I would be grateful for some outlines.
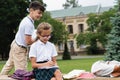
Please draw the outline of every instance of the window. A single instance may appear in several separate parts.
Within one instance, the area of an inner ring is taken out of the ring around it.
[[[83,32],[84,31],[84,27],[83,24],[79,24],[78,27],[79,33]]]
[[[73,26],[72,25],[68,25],[68,30],[69,34],[73,34]]]
[[[74,47],[74,42],[73,41],[69,41],[70,49]]]
[[[58,44],[58,49],[59,51],[63,51],[64,49],[62,41]]]

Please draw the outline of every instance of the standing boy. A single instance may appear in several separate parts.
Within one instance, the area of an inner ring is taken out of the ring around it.
[[[34,29],[34,20],[39,20],[42,16],[43,13],[45,9],[38,1],[34,1],[30,3],[29,8],[29,15],[27,16],[20,22],[18,32],[16,34],[15,38],[12,43],[11,45],[11,49],[9,54],[9,58],[5,65],[4,66],[1,72],[2,75],[7,75],[12,68],[15,67],[15,70],[19,69],[26,70],[27,66],[27,47],[32,44],[32,43],[36,41],[37,40],[32,40],[31,36],[32,36]]]

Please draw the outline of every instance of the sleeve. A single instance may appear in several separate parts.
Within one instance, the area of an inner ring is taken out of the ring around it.
[[[37,57],[37,52],[34,44],[32,44],[30,48],[29,54],[29,58],[33,57]]]
[[[25,34],[30,35],[32,35],[34,31],[34,28],[32,24],[26,24],[25,27]]]

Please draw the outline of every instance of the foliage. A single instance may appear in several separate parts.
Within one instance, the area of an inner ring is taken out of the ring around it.
[[[103,15],[99,15],[99,23],[97,24],[99,24],[97,28],[96,27],[98,33],[99,32],[106,34],[110,33],[110,32],[112,28],[111,20],[112,19],[110,18],[115,16],[116,10],[115,9],[111,9],[108,11],[106,11],[101,14]]]
[[[120,43],[120,37],[119,39],[120,35],[120,31],[119,33],[120,27],[120,0],[117,0],[116,10],[118,11],[115,16],[116,17],[112,17],[111,20],[111,22],[113,26],[112,30],[111,31],[109,35],[108,33],[108,38],[107,36],[108,42],[106,46],[105,60],[115,60],[120,61],[120,47],[119,49]]]
[[[79,0],[66,0],[66,2],[67,3],[63,4],[64,9],[69,9],[67,8],[75,7],[79,6],[78,1]]]
[[[94,14],[92,13],[87,16],[89,17],[87,21],[87,22],[89,26],[88,31],[93,32],[95,32],[101,34],[101,36],[105,36],[101,38],[100,41],[102,42],[103,46],[107,43],[106,40],[107,42],[106,36],[109,32],[110,33],[112,26],[111,22],[110,21],[112,16],[113,18],[116,11],[115,9],[111,9],[108,11],[106,11],[99,15],[98,14]],[[92,36],[87,36],[90,37]]]
[[[63,55],[62,59],[65,60],[70,60],[71,58],[70,54],[68,50],[67,43],[65,42]]]
[[[88,33],[83,33],[79,34],[76,38],[77,44],[77,46],[84,45],[82,44],[86,45],[90,45],[91,41],[94,40],[98,39],[99,41],[103,43],[102,41],[104,41],[102,40],[105,36],[104,37],[102,33],[96,33],[90,32]],[[103,40],[105,41],[105,39]]]
[[[97,14],[94,14],[92,13],[88,15],[89,19],[88,17],[87,23],[89,26],[88,31],[95,32],[96,27],[98,27],[99,21],[100,21]]]
[[[9,57],[8,56],[8,55],[10,44],[14,38],[15,34],[15,30],[16,31],[20,21],[24,16],[26,16],[27,12],[26,8],[27,10],[29,2],[28,0],[10,0],[4,1],[6,0],[1,0],[0,3],[1,7],[0,8],[0,13],[1,11],[0,16],[1,16],[0,19],[0,54],[2,54],[2,59],[5,58]]]
[[[91,46],[87,47],[88,52],[94,54],[99,52],[95,52],[98,50],[96,40],[100,40],[98,41],[102,44],[103,48],[105,46],[107,42],[107,38],[106,37],[108,33],[110,33],[112,26],[111,22],[110,21],[112,16],[113,18],[116,11],[115,9],[110,9],[109,11],[103,12],[104,13],[97,15],[99,14],[94,14],[92,13],[88,15],[89,19],[88,17],[87,23],[89,27],[89,28],[86,30],[90,32],[88,33],[82,33],[78,35],[76,39],[78,48],[80,45],[89,45]]]
[[[97,48],[97,43],[96,43],[98,39],[100,43],[102,43],[106,44],[104,43],[105,41],[105,39],[102,33],[96,33],[91,32],[87,33],[82,33],[78,35],[76,39],[78,48],[80,45],[91,45],[87,47],[88,53],[89,54],[97,54],[98,46]],[[102,40],[104,39],[104,41]],[[103,41],[103,42],[102,42],[102,41]]]
[[[115,60],[120,61],[120,13],[117,13],[115,17],[113,17],[111,21],[112,21],[113,27],[109,35],[108,36],[108,44],[106,46],[106,54],[104,55],[106,55],[105,59],[108,60]]]

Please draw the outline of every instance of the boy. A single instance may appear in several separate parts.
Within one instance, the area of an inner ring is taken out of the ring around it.
[[[60,71],[57,65],[56,59],[57,53],[56,49],[55,48],[54,44],[52,44],[52,43],[47,40],[49,40],[51,36],[50,37],[52,29],[52,28],[50,24],[44,22],[40,24],[39,23],[37,30],[37,34],[38,40],[34,43],[32,44],[30,49],[29,56],[32,66],[33,70],[34,68],[35,79],[38,80],[62,80],[62,76]]]
[[[31,36],[32,36],[34,29],[34,20],[39,20],[42,16],[43,13],[45,9],[38,1],[34,1],[30,3],[29,8],[29,12],[28,16],[25,17],[20,23],[18,31],[16,34],[15,38],[12,43],[11,45],[11,49],[9,54],[9,58],[5,65],[4,66],[1,72],[2,75],[7,75],[12,68],[15,67],[15,70],[22,69],[22,70],[26,70],[27,66],[27,47],[32,44],[32,43],[36,41],[37,37],[35,40],[32,40]]]

